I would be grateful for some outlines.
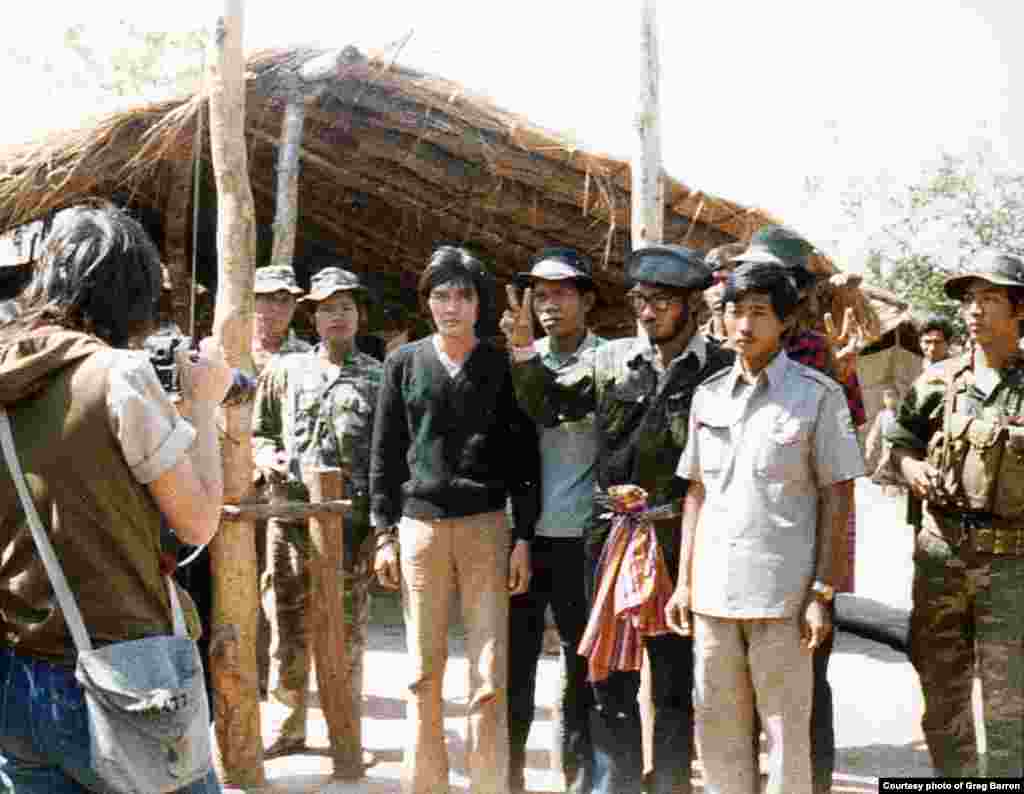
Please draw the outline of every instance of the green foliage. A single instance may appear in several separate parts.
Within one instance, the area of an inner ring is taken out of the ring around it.
[[[208,38],[207,30],[193,30],[181,32],[165,32],[143,31],[123,22],[119,31],[117,47],[99,46],[97,32],[80,23],[66,28],[63,38],[64,44],[72,58],[72,68],[78,73],[76,82],[80,88],[90,87],[105,96],[153,99],[195,91],[201,84],[204,52]],[[54,71],[55,62],[44,58],[36,65],[45,71]]]
[[[964,157],[947,155],[916,184],[909,186],[902,195],[889,199],[888,217],[892,219],[872,243],[867,269],[871,281],[897,294],[922,313],[937,312],[958,321],[956,304],[946,298],[942,288],[943,281],[951,274],[964,271],[976,253],[989,247],[1024,255],[1024,173],[998,169],[989,150]],[[848,216],[855,217],[864,210],[864,195],[853,194],[844,199],[844,208]]]

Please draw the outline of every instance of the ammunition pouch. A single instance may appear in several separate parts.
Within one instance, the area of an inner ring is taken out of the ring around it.
[[[947,513],[930,509],[926,514],[925,525],[927,529],[946,539],[955,550],[966,549],[979,553],[1005,556],[1024,557],[1024,523],[1021,518],[1010,520],[989,513],[957,512]]]
[[[938,472],[938,479],[928,498],[929,503],[941,509],[990,514],[1024,524],[1024,428],[994,423],[955,413],[949,416],[943,432],[935,435],[928,449],[928,461]]]

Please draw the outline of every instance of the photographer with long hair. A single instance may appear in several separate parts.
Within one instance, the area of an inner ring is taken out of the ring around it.
[[[154,327],[161,282],[158,252],[139,223],[107,203],[65,209],[57,217],[31,282],[17,302],[17,316],[0,328],[0,401],[10,417],[17,454],[39,513],[95,646],[172,633],[172,606],[161,561],[160,526],[164,519],[185,544],[206,544],[217,530],[223,490],[215,414],[232,378],[210,339],[203,342],[200,355],[178,357],[187,422],[163,390],[146,355],[132,350]],[[37,551],[7,464],[0,483],[0,786],[5,791],[54,793],[105,790],[91,769],[90,740],[82,690],[75,677],[76,649]],[[179,790],[191,794],[221,791],[213,771],[204,779]],[[199,624],[191,600],[180,594],[190,635],[196,636]]]

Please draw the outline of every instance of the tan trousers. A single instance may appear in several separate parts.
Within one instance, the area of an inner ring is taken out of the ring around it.
[[[411,673],[406,705],[411,738],[404,757],[403,789],[412,794],[447,794],[449,766],[444,736],[442,685],[447,658],[450,603],[455,587],[460,592],[469,666],[469,697],[467,719],[467,765],[473,794],[501,794],[507,787],[508,749],[506,657],[509,596],[507,585],[509,530],[503,511],[462,518],[427,521],[405,518],[399,522],[399,533],[404,615]]]
[[[810,721],[812,694],[812,654],[801,643],[799,617],[782,620],[732,620],[694,614],[695,658],[695,708],[698,742],[709,794],[748,794],[759,789],[758,759],[752,740],[755,707],[769,740],[769,778],[765,794],[811,794]]]

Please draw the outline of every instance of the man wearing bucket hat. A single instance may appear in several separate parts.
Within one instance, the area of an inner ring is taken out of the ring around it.
[[[562,647],[561,746],[562,767],[568,792],[589,791],[590,752],[588,712],[591,699],[584,660],[576,652],[588,617],[584,584],[583,528],[592,508],[598,439],[592,419],[538,427],[541,462],[541,510],[531,545],[532,576],[528,592],[510,598],[509,675],[510,792],[523,792],[527,740],[533,720],[537,666],[543,643],[546,610],[550,605]],[[517,275],[516,282],[521,288],[532,287],[532,309],[547,335],[533,345],[543,365],[559,378],[576,378],[581,370],[592,365],[592,353],[605,341],[588,330],[585,320],[597,297],[590,261],[571,248],[546,248],[533,257],[530,270]]]
[[[946,279],[946,296],[959,301],[969,337],[966,353],[928,367],[912,386],[887,437],[893,447],[892,462],[912,490],[925,500],[922,525],[915,542],[913,600],[910,631],[910,657],[919,675],[925,704],[922,726],[935,769],[943,777],[975,777],[983,771],[990,777],[1021,777],[1024,763],[1024,484],[1024,414],[1024,362],[1019,351],[1019,324],[1024,315],[1024,261],[1018,255],[986,250],[975,257],[966,273]],[[972,691],[975,674],[981,679],[988,763],[979,766],[972,706]]]
[[[266,266],[256,269],[254,289],[255,298],[252,346],[252,356],[257,375],[262,371],[270,357],[274,355],[310,351],[312,346],[298,338],[290,327],[296,309],[298,297],[302,295],[302,290],[298,287],[293,269],[286,266]]]
[[[669,594],[677,571],[680,546],[679,511],[686,486],[674,473],[686,441],[690,401],[695,387],[711,374],[732,365],[734,354],[696,332],[697,316],[703,290],[712,284],[710,269],[697,252],[683,246],[661,245],[635,250],[626,262],[626,279],[633,285],[627,297],[645,336],[611,341],[588,354],[589,365],[563,377],[546,367],[533,347],[532,289],[522,297],[510,289],[509,308],[501,323],[514,354],[513,374],[520,403],[538,423],[547,427],[593,419],[597,434],[597,486],[602,493],[612,486],[635,485],[646,491],[649,506],[675,516],[652,520],[663,577],[655,574],[656,589],[640,608],[645,610]],[[617,577],[602,555],[611,532],[602,508],[596,503],[586,520],[584,535],[588,594],[592,597],[591,613],[581,653],[586,652],[594,701],[589,720],[593,752],[593,791],[602,794],[633,794],[640,791],[643,766],[638,692],[640,685],[640,648],[645,649],[651,668],[651,697],[655,710],[652,777],[648,792],[689,792],[693,718],[693,670],[692,639],[669,633],[659,606],[650,635],[628,638],[637,653],[611,658],[605,652],[619,625],[593,596],[627,582]]]
[[[254,316],[251,349],[255,374],[260,374],[272,356],[287,353],[308,352],[313,346],[296,336],[290,326],[296,309],[297,299],[302,293],[296,282],[294,271],[288,266],[265,266],[255,270],[254,297]],[[272,593],[261,590],[261,606],[259,628],[257,635],[257,658],[261,693],[266,691],[269,668],[270,616],[273,612]],[[269,477],[257,467],[254,471],[254,487],[247,496],[247,501],[258,502],[270,501],[274,496],[273,476]],[[266,519],[256,522],[257,561],[261,583],[269,580],[264,575],[266,567]]]
[[[359,303],[368,293],[355,274],[337,267],[328,267],[313,275],[310,293],[300,301],[311,307],[320,342],[313,351],[272,357],[260,377],[254,408],[253,445],[258,467],[282,474],[290,501],[305,501],[310,497],[302,478],[303,464],[338,466],[345,472],[347,494],[354,504],[345,535],[346,640],[348,644],[351,681],[356,699],[362,696],[362,660],[369,609],[370,551],[368,486],[370,446],[374,413],[383,372],[381,363],[356,350],[354,342],[359,323]],[[275,605],[275,618],[272,622],[270,692],[291,709],[269,754],[283,754],[304,747],[306,732],[306,701],[310,664],[307,618],[309,533],[307,522],[273,518],[268,523],[267,553],[269,578]]]

